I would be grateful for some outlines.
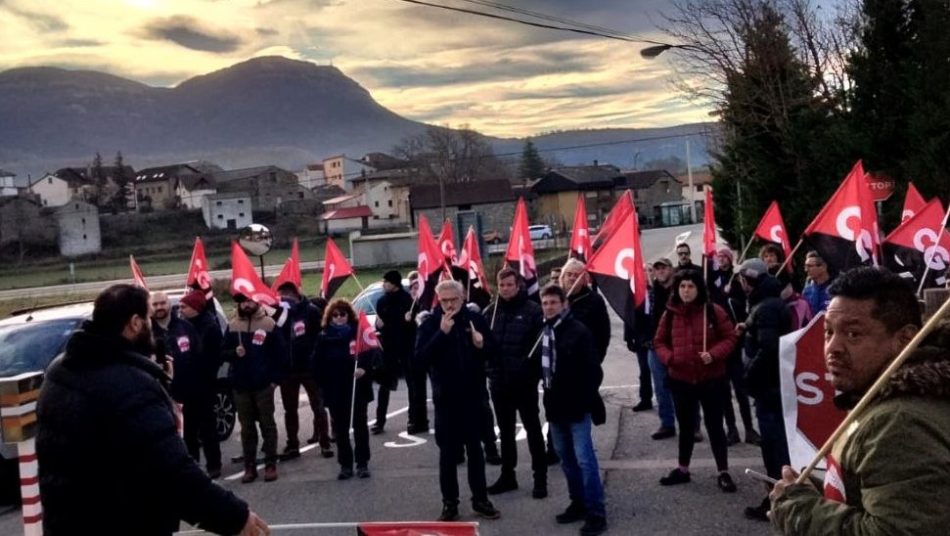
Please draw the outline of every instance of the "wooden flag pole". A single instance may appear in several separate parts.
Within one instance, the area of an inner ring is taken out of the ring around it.
[[[782,273],[786,267],[791,261],[794,256],[800,247],[803,243],[803,239],[800,239],[791,252],[780,267],[776,273]]]
[[[745,259],[749,249],[754,241],[756,236],[754,231],[742,252],[739,257],[737,262],[735,264],[737,265],[742,263]]]
[[[354,371],[352,379],[353,380],[352,387],[351,403],[350,410],[350,422],[349,431],[354,434],[354,441],[355,439],[355,430],[354,432],[353,427],[355,408],[355,404],[356,388],[357,380],[355,376],[358,367],[358,363],[357,356],[354,356]]]
[[[933,254],[928,260],[926,247],[923,253],[925,268],[924,272],[917,290],[918,298],[922,295],[923,288],[930,269],[930,261],[933,257]],[[950,205],[948,205],[948,209],[945,213],[940,229],[938,231],[937,238],[934,245],[934,249],[936,253],[936,246],[939,245],[940,238],[945,231],[946,233],[946,228],[948,221],[948,217],[950,217]],[[945,262],[950,262],[950,259],[944,259]]]
[[[496,295],[495,306],[492,313],[492,317],[490,325],[490,329],[493,330],[494,328],[496,315],[498,307],[498,303],[501,295]],[[502,269],[508,268],[507,258],[503,265]]]
[[[355,273],[356,272],[351,272],[351,275],[362,293],[365,289],[361,284]]]
[[[922,327],[913,338],[862,397],[852,410],[848,414],[816,454],[811,462],[802,472],[797,479],[795,483],[804,483],[816,467],[827,455],[834,445],[851,425],[871,403],[886,384],[890,378],[902,365],[928,335],[936,328],[940,321],[950,310],[950,299],[947,299],[937,311]]]
[[[703,353],[707,352],[708,326],[708,306],[704,302],[703,307]],[[709,294],[708,288],[709,284],[706,267],[707,267],[707,255],[703,254],[702,259],[702,265],[703,277],[706,287],[706,300],[709,300]],[[674,289],[674,293],[678,290]]]

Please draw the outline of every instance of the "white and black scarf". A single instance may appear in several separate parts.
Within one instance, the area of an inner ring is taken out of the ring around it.
[[[541,354],[542,364],[542,378],[544,388],[550,388],[552,384],[553,376],[556,370],[556,363],[557,359],[556,350],[555,330],[570,312],[566,307],[557,317],[545,321],[543,329]]]

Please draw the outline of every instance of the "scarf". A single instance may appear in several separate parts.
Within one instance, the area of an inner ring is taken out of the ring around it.
[[[545,389],[551,388],[552,384],[553,376],[556,370],[556,349],[555,330],[570,312],[566,307],[557,317],[545,321],[542,334],[542,346],[541,350],[542,368],[542,375],[543,385]]]

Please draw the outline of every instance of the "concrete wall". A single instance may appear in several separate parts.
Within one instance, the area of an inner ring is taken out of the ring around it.
[[[101,238],[98,211],[94,206],[77,201],[73,201],[57,209],[56,215],[59,231],[59,245],[61,256],[76,256],[95,253],[101,251]]]
[[[362,237],[354,234],[351,240],[351,257],[353,266],[357,268],[381,266],[390,267],[400,265],[417,263],[417,256],[418,236],[416,232],[403,233]]]

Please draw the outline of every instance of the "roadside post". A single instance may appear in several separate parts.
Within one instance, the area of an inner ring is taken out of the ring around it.
[[[35,447],[35,438],[37,418],[36,410],[37,402],[43,378],[43,372],[31,372],[10,377],[0,378],[0,437],[4,443],[16,445],[18,450],[19,468],[24,536],[42,536],[42,507],[40,498],[37,457]]]

